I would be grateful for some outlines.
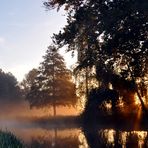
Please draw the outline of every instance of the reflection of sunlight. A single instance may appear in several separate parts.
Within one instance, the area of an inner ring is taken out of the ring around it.
[[[135,123],[135,129],[138,129],[139,127],[142,114],[142,109],[140,105],[138,108],[138,110],[137,115]]]
[[[108,142],[108,143],[113,145],[114,144],[114,140],[115,130],[111,129],[108,129],[104,130],[104,135]]]
[[[127,135],[127,132],[121,132],[121,138],[122,148],[126,148]]]
[[[147,132],[143,131],[134,131],[130,133],[137,135],[138,139],[138,147],[141,148],[143,147],[144,141],[147,135]]]
[[[114,141],[114,137],[115,131],[113,129],[108,131],[108,136],[107,134],[108,137],[108,141],[111,143],[115,142]]]
[[[88,143],[87,145],[87,141],[84,135],[83,133],[82,135],[81,131],[78,136],[79,141],[80,143],[79,148],[89,148]]]
[[[146,131],[132,131],[128,132],[124,131],[116,131],[112,129],[104,129],[106,130],[102,130],[98,132],[101,133],[102,137],[101,135],[103,141],[105,141],[107,145],[113,147],[118,143],[115,142],[117,142],[122,145],[122,148],[126,148],[127,144],[128,144],[128,140],[130,140],[130,143],[135,142],[136,138],[135,137],[137,137],[138,138],[137,140],[138,144],[137,142],[138,145],[137,146],[138,148],[142,148],[143,147],[145,143],[145,139],[148,135]],[[133,137],[135,138],[131,139]],[[116,138],[118,139],[115,139]]]

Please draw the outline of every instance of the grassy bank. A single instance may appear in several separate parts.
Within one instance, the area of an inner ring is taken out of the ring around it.
[[[0,131],[0,148],[24,148],[23,144],[22,144],[21,140],[20,140],[14,135],[10,132],[4,131],[6,132]]]

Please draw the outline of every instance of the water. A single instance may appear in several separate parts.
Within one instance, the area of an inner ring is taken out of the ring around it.
[[[86,128],[77,125],[72,127],[68,125],[68,122],[65,126],[58,124],[60,125],[54,126],[50,126],[50,124],[45,126],[29,122],[9,119],[10,120],[0,120],[0,125],[1,129],[10,131],[20,139],[23,140],[26,146],[32,148],[90,148],[123,148],[147,148],[148,146],[148,134],[147,130],[135,131],[131,129],[132,130],[126,130],[109,128],[92,128],[94,127]]]

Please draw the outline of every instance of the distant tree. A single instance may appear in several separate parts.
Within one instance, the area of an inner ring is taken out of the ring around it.
[[[18,102],[20,100],[21,96],[20,89],[18,85],[17,79],[10,73],[6,73],[0,69],[0,101],[2,101],[12,103],[16,103],[16,101]]]
[[[34,68],[28,72],[29,73],[25,75],[25,77],[20,84],[21,89],[25,97],[27,94],[28,94],[31,88],[31,87],[33,84],[37,75],[38,75],[38,70]]]
[[[76,97],[75,90],[75,86],[73,82],[72,81],[72,76],[70,71],[66,68],[64,60],[62,56],[58,53],[56,48],[53,46],[49,46],[45,56],[43,56],[44,59],[40,66],[38,70],[38,74],[35,78],[34,83],[33,83],[29,92],[27,95],[27,98],[30,103],[30,106],[33,107],[40,107],[40,108],[44,107],[53,106],[54,115],[56,115],[56,106],[75,105],[77,100]]]

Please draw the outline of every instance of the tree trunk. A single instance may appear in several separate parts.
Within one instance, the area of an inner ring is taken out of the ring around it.
[[[86,94],[86,98],[88,98],[89,89],[88,86],[88,68],[86,66],[85,73],[85,84]]]
[[[138,88],[136,88],[136,92],[139,99],[140,100],[143,111],[145,112],[147,117],[148,117],[148,111],[144,103],[140,94],[138,90]]]
[[[55,118],[56,114],[56,105],[54,101],[53,106],[53,115]]]
[[[55,118],[56,114],[56,106],[55,93],[55,82],[54,84],[55,80],[55,66],[54,57],[53,60],[53,115]]]
[[[148,119],[148,111],[145,105],[143,100],[142,99],[141,94],[139,92],[138,87],[136,83],[135,79],[132,72],[130,71],[131,72],[131,76],[134,83],[136,84],[135,89],[136,92],[139,99],[141,103],[142,108],[145,113]],[[130,69],[129,68],[129,70],[130,70]]]

